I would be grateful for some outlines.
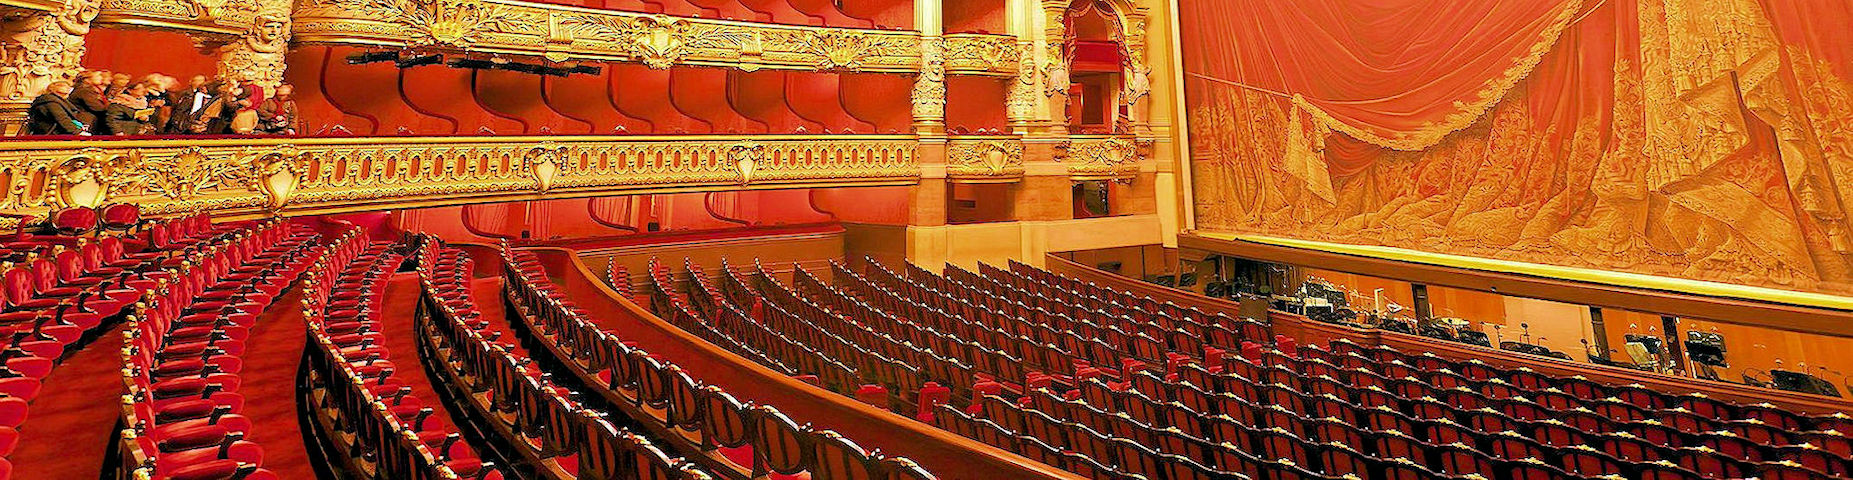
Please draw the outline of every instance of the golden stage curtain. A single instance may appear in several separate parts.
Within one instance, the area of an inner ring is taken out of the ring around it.
[[[1853,194],[1853,31],[1853,5],[1841,0],[1635,0],[1425,1],[1307,0],[1285,5],[1267,0],[1188,0],[1180,3],[1198,228],[1365,244],[1831,293],[1853,293],[1845,203]]]

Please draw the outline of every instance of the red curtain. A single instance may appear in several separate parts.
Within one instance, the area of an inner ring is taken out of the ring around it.
[[[1183,0],[1179,11],[1198,229],[1391,246],[1466,255],[1841,294],[1853,294],[1853,227],[1846,202],[1853,201],[1853,41],[1853,4],[1842,0],[1302,0]]]
[[[1530,70],[1579,11],[1580,0],[1466,1],[1399,0],[1303,0],[1284,4],[1276,0],[1193,1],[1180,20],[1193,48],[1185,49],[1187,71],[1208,81],[1236,84],[1302,99],[1327,126],[1377,145],[1407,150],[1423,149],[1439,141],[1441,134],[1464,127]]]

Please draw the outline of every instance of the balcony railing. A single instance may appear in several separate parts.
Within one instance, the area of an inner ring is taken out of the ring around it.
[[[20,141],[0,143],[0,179],[8,188],[0,200],[0,211],[40,215],[56,208],[130,202],[139,204],[147,215],[159,215],[206,210],[237,216],[279,212],[300,214],[462,203],[530,198],[586,196],[670,189],[774,188],[801,185],[874,185],[918,182],[913,136],[827,136],[661,137],[626,136],[230,139],[90,141]]]

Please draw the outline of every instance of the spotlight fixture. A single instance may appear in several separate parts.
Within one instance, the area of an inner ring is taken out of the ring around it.
[[[582,74],[597,75],[601,73],[602,67],[587,65],[577,65],[567,69],[571,73]]]
[[[353,54],[346,57],[348,64],[364,64],[384,62],[395,62],[399,60],[399,53],[396,51],[384,51],[380,52],[369,52]]]
[[[400,68],[406,68],[429,65],[441,64],[444,58],[438,54],[430,54],[398,59],[396,65]]]
[[[454,68],[479,69],[487,69],[495,67],[496,63],[490,60],[475,59],[467,58],[458,58],[450,61],[447,65]]]
[[[539,66],[537,73],[544,75],[563,77],[567,77],[572,73],[570,69],[551,66]]]
[[[540,73],[544,66],[539,64],[522,63],[509,61],[508,62],[495,64],[495,68],[505,70],[524,73],[529,73],[536,74]]]

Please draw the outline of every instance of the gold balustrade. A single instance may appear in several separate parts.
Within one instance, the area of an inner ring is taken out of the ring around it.
[[[1155,143],[1154,139],[1115,135],[1076,135],[1070,137],[1058,151],[1057,158],[1067,164],[1070,177],[1076,180],[1123,180],[1133,178],[1139,171],[1140,163],[1152,155],[1152,149]]]
[[[57,208],[129,202],[139,204],[147,215],[165,215],[204,210],[230,216],[327,213],[372,209],[630,193],[651,191],[901,184],[918,182],[914,136],[837,135],[833,136],[658,137],[628,136],[351,138],[80,141],[20,141],[0,143],[0,179],[8,188],[0,200],[0,212],[40,215]]]

